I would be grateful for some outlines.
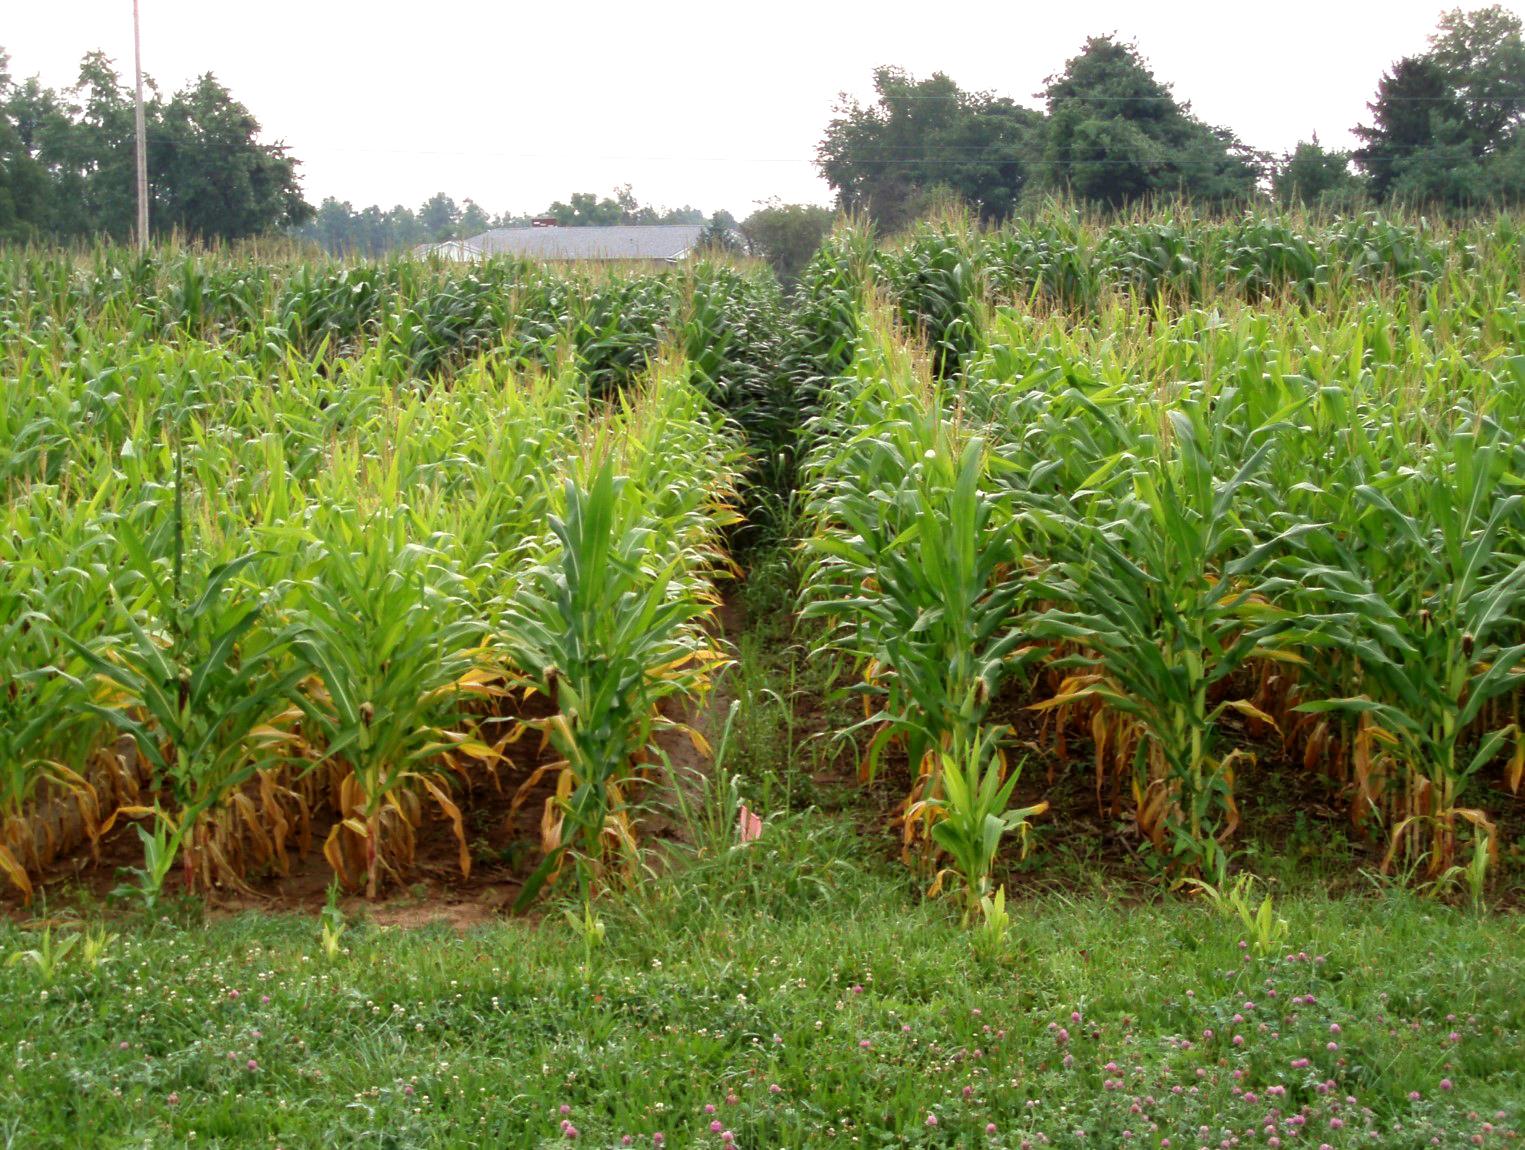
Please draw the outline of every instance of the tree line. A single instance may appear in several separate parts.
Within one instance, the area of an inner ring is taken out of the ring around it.
[[[11,78],[7,54],[0,49],[0,240],[69,240],[102,236],[126,241],[136,225],[135,134],[134,95],[104,53],[86,55],[74,86],[62,91],[44,87],[36,77],[19,82]],[[258,119],[209,72],[167,98],[148,80],[145,107],[151,231],[232,239],[302,224],[314,211],[301,194],[296,161],[283,144],[260,144]]]
[[[470,197],[459,204],[445,191],[434,194],[415,211],[399,204],[387,210],[375,205],[356,210],[349,202],[330,197],[323,200],[311,219],[297,229],[297,234],[331,252],[375,256],[421,244],[468,238],[496,228],[528,227],[536,219],[551,219],[561,226],[676,224],[702,224],[723,238],[735,225],[735,219],[722,210],[710,216],[691,206],[669,209],[640,204],[629,185],[622,185],[610,197],[591,192],[575,192],[565,201],[555,201],[539,213],[491,215]]]
[[[1426,51],[1400,59],[1379,79],[1367,122],[1353,129],[1361,145],[1349,153],[1326,149],[1314,137],[1280,158],[1252,148],[1227,129],[1202,122],[1154,73],[1135,45],[1095,36],[1044,85],[1041,111],[992,93],[967,91],[942,72],[921,80],[894,66],[875,70],[873,102],[865,105],[844,97],[817,147],[816,164],[836,195],[836,209],[865,214],[886,230],[898,229],[945,200],[960,202],[988,222],[1003,219],[1036,200],[1056,194],[1109,210],[1161,198],[1220,208],[1263,197],[1344,210],[1368,202],[1460,210],[1525,202],[1525,48],[1518,16],[1496,7],[1444,13]],[[209,72],[166,98],[150,80],[146,104],[151,229],[213,240],[285,231],[335,251],[367,256],[533,222],[534,215],[490,214],[476,202],[438,193],[417,208],[355,207],[331,197],[314,209],[301,194],[297,161],[283,143],[262,144],[258,120]],[[87,54],[74,85],[62,91],[14,78],[0,49],[0,240],[129,239],[135,224],[133,95],[105,55]],[[643,206],[626,185],[607,195],[580,191],[538,213],[564,225],[704,223],[707,244],[747,247],[790,277],[831,224],[832,209],[771,201],[739,223],[728,213]]]
[[[296,235],[332,253],[376,257],[422,244],[469,238],[495,228],[529,227],[537,219],[553,219],[560,227],[659,224],[701,224],[700,246],[756,256],[768,262],[786,282],[798,274],[835,222],[835,208],[768,201],[740,222],[725,209],[708,215],[693,207],[666,209],[640,204],[629,185],[622,185],[610,197],[580,191],[538,213],[491,215],[471,198],[458,204],[445,192],[436,193],[415,211],[401,205],[385,210],[377,204],[357,211],[350,203],[327,197],[309,220],[294,231]]]
[[[1362,146],[1349,153],[1327,150],[1313,137],[1282,158],[1254,150],[1228,129],[1204,123],[1157,78],[1136,47],[1108,36],[1092,37],[1039,94],[1044,110],[1027,108],[1007,97],[965,90],[943,72],[920,81],[899,68],[883,67],[874,73],[875,101],[865,106],[845,96],[817,149],[817,163],[843,210],[865,213],[883,228],[895,229],[923,215],[941,198],[955,198],[987,220],[1003,219],[1036,198],[1057,194],[1113,210],[1144,199],[1177,199],[1211,207],[1245,202],[1268,193],[1280,201],[1346,209],[1364,201],[1459,209],[1525,202],[1525,50],[1519,17],[1495,6],[1469,13],[1456,9],[1443,15],[1426,51],[1400,60],[1379,80],[1368,123],[1354,127]]]

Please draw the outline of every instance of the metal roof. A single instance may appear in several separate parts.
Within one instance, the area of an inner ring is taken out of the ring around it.
[[[494,229],[471,238],[464,243],[488,255],[511,255],[544,260],[623,260],[674,261],[682,258],[698,245],[704,226],[696,225],[645,225],[545,227]]]
[[[429,243],[417,245],[411,251],[415,257],[423,259],[431,256],[458,262],[479,260],[483,254],[481,249],[474,241],[464,240],[454,240],[437,243]]]

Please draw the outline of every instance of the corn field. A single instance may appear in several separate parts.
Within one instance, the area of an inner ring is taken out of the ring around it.
[[[9,262],[0,529],[4,872],[22,894],[65,841],[38,808],[63,803],[90,842],[135,819],[155,886],[174,868],[187,891],[234,886],[316,844],[345,884],[372,893],[408,872],[421,822],[437,811],[460,838],[460,870],[471,864],[461,807],[482,786],[530,789],[520,748],[544,740],[557,752],[543,823],[546,880],[572,855],[595,869],[626,861],[636,833],[626,810],[645,773],[664,699],[701,697],[721,661],[705,625],[730,570],[723,534],[737,518],[744,462],[741,427],[767,403],[772,284],[708,266],[676,275],[560,281],[509,265],[451,279],[418,266],[298,268],[281,280],[271,269],[185,257],[157,264],[103,251],[88,259],[23,257]],[[713,353],[687,360],[684,343]]]
[[[1468,849],[1498,852],[1498,817],[1525,775],[1525,326],[1518,224],[1508,216],[1459,232],[1373,216],[1342,220],[1145,216],[1107,223],[1055,211],[987,233],[954,219],[926,223],[892,244],[844,223],[786,299],[766,273],[711,262],[667,271],[558,271],[505,261],[451,269],[406,261],[350,265],[188,252],[0,252],[0,870],[24,899],[56,858],[132,829],[142,846],[144,889],[232,890],[319,851],[344,887],[373,896],[407,879],[424,825],[442,819],[470,871],[472,801],[489,790],[541,808],[526,901],[573,869],[585,885],[639,871],[642,789],[653,780],[660,738],[706,698],[731,655],[714,621],[741,549],[758,536],[791,536],[800,631],[817,659],[849,674],[859,710],[834,735],[854,746],[864,779],[904,776],[900,832],[907,858],[935,871],[963,797],[1014,772],[1023,741],[1085,777],[1097,803],[1165,872],[1219,874],[1240,823],[1244,778],[1277,787],[1279,771],[1311,775],[1394,863],[1441,873]]]
[[[862,680],[865,775],[895,746],[909,763],[905,842],[926,842],[926,798],[941,794],[941,756],[972,746],[1004,691],[1063,760],[1091,759],[1097,805],[1127,823],[1165,868],[1217,874],[1240,819],[1236,782],[1267,745],[1326,781],[1360,831],[1385,837],[1387,858],[1442,874],[1465,845],[1497,853],[1496,806],[1518,791],[1525,762],[1519,710],[1525,678],[1525,364],[1519,233],[1507,218],[1482,232],[1442,236],[1376,219],[1341,222],[1309,236],[1258,218],[1212,227],[1156,219],[1096,228],[1062,217],[984,235],[952,223],[925,226],[890,250],[853,231],[837,233],[811,268],[818,297],[858,303],[831,316],[841,342],[815,335],[840,369],[806,435],[802,613],[827,621],[816,648]]]

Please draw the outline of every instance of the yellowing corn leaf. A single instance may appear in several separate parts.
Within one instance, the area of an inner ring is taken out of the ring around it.
[[[419,776],[425,787],[434,798],[442,810],[452,822],[459,845],[459,858],[462,877],[470,877],[470,855],[464,831],[463,819],[460,809],[455,803],[434,780],[426,776]]]
[[[452,749],[456,752],[482,761],[492,761],[500,757],[500,753],[497,749],[479,741],[468,739],[454,745]]]
[[[151,816],[155,814],[155,808],[138,805],[129,805],[116,808],[101,825],[99,833],[102,838],[113,828],[118,817],[123,816],[130,818],[135,818]]]
[[[1293,665],[1308,666],[1308,660],[1298,652],[1287,648],[1267,648],[1256,653],[1257,657],[1275,662]]]
[[[1247,700],[1240,699],[1236,700],[1226,701],[1219,706],[1223,709],[1230,709],[1246,716],[1267,724],[1280,733],[1281,729],[1274,719],[1268,714]]]
[[[1105,773],[1104,765],[1108,728],[1104,711],[1098,709],[1093,715],[1091,724],[1095,751],[1095,766],[1096,794],[1099,809],[1102,804],[1102,795]]]
[[[697,753],[707,758],[713,758],[713,751],[711,745],[702,733],[692,726],[685,724],[679,724],[680,728],[688,737],[691,744]]]
[[[350,820],[333,825],[324,843],[323,852],[325,858],[334,872],[347,887],[352,883],[347,867],[341,840],[341,834]]]
[[[1026,709],[1041,713],[1064,706],[1077,700],[1095,695],[1096,686],[1101,682],[1103,675],[1092,673],[1070,676],[1062,681],[1055,695],[1049,699],[1030,705]]]
[[[536,769],[517,789],[510,805],[510,814],[515,813],[523,803],[538,782],[548,773],[554,771],[562,771],[566,773],[569,764],[565,759],[545,764]]]
[[[21,892],[24,903],[29,905],[32,900],[34,889],[26,870],[5,844],[0,844],[0,871],[3,871],[12,884]]]

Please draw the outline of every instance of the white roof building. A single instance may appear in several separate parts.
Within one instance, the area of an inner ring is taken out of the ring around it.
[[[414,255],[457,261],[473,261],[499,255],[543,261],[630,261],[675,263],[687,257],[698,247],[704,226],[696,224],[669,225],[557,226],[538,224],[531,227],[494,229],[468,239],[418,246]]]

